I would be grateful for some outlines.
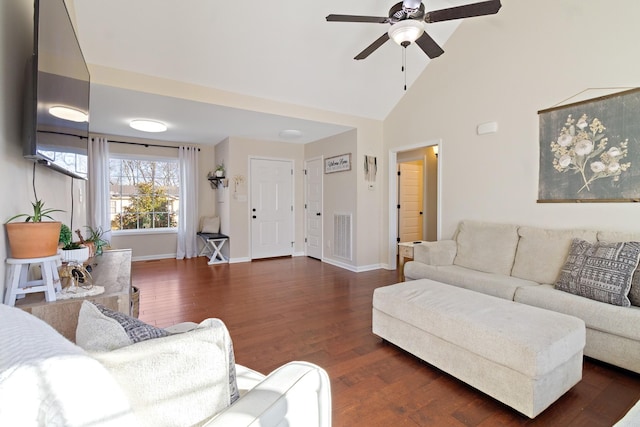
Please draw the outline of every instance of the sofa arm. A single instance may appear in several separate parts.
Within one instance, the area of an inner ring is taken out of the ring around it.
[[[414,261],[430,265],[452,265],[457,252],[457,245],[455,240],[440,240],[442,241],[430,242],[424,242],[414,246]]]
[[[249,426],[272,427],[285,425],[289,427],[331,427],[331,402],[330,381],[325,370],[313,364],[304,362],[290,362],[275,370],[256,386],[206,424],[206,427],[239,426]]]

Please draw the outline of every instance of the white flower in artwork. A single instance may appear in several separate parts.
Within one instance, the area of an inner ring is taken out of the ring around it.
[[[585,139],[578,141],[575,145],[575,153],[580,156],[585,156],[590,154],[593,150],[594,146],[593,142],[587,139]]]
[[[612,162],[614,163],[610,163],[607,167],[607,172],[611,174],[613,174],[619,171],[621,168],[620,164],[617,162]]]
[[[584,115],[577,121],[579,122],[575,125],[581,130],[584,130],[588,125],[588,123],[586,119],[586,115]]]
[[[571,135],[567,134],[562,134],[558,139],[558,141],[557,141],[560,146],[565,147],[569,146],[572,142],[573,141],[573,137]]]
[[[621,150],[617,147],[612,147],[608,150],[607,154],[611,157],[613,158],[621,156],[622,154]]]
[[[566,168],[567,167],[571,164],[572,160],[572,157],[568,155],[563,155],[558,159],[558,163],[562,168]]]
[[[591,163],[591,170],[595,173],[600,173],[604,171],[605,171],[606,167],[604,163],[599,161],[598,161]]]

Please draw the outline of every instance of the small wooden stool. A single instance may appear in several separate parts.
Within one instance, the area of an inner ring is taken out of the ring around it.
[[[6,288],[6,293],[4,303],[10,306],[14,306],[17,298],[23,298],[27,293],[45,292],[45,298],[47,302],[56,301],[56,291],[61,291],[61,285],[58,272],[57,265],[60,260],[60,255],[46,257],[26,259],[10,258],[5,259],[8,266]],[[32,264],[39,264],[41,269],[42,279],[36,280],[28,281],[28,272]]]

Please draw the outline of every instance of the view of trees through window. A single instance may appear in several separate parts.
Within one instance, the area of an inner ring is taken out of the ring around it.
[[[113,230],[157,229],[173,228],[178,226],[179,177],[179,168],[177,160],[147,160],[110,158],[110,190],[111,224]]]

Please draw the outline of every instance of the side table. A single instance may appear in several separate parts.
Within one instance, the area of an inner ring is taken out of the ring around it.
[[[398,243],[399,252],[399,270],[402,282],[405,279],[404,274],[404,265],[406,259],[412,260],[414,256],[414,246],[423,242],[424,241],[415,241],[413,242],[404,242]]]

